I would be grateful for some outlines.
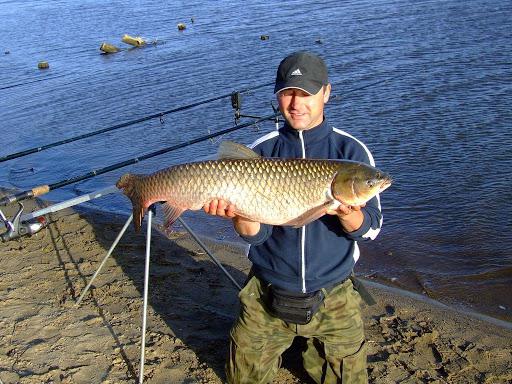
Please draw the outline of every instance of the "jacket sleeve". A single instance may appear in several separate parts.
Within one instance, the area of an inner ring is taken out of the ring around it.
[[[346,233],[346,236],[350,239],[358,241],[363,241],[374,240],[379,233],[382,225],[382,214],[380,208],[379,198],[374,196],[361,210],[364,216],[363,222],[360,228],[353,232]]]
[[[259,245],[265,242],[270,236],[271,235],[273,226],[272,225],[264,224],[260,224],[260,230],[257,234],[253,236],[249,236],[239,235],[241,238],[251,245],[255,245],[253,246]]]
[[[360,210],[363,212],[364,218],[363,222],[360,228],[354,232],[346,233],[346,236],[350,239],[358,241],[363,241],[374,240],[379,233],[382,226],[383,219],[381,211],[380,196],[376,195],[365,204],[367,205]],[[345,147],[345,152],[348,159],[351,160],[362,162],[375,166],[375,163],[373,157],[367,147],[356,139],[355,139]]]

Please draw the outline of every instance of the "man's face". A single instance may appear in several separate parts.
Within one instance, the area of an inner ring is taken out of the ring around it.
[[[297,88],[290,88],[278,92],[277,97],[280,111],[290,126],[297,130],[308,130],[322,123],[324,111],[324,105],[329,99],[331,86],[323,86],[317,94],[311,95]]]

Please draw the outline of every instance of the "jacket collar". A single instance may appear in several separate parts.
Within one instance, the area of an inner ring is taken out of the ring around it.
[[[317,126],[307,130],[302,130],[302,135],[305,145],[307,145],[321,140],[328,136],[331,131],[331,129],[327,121],[324,116],[323,122]],[[281,134],[285,137],[290,140],[299,140],[299,131],[291,127],[285,121],[285,125],[280,129]]]

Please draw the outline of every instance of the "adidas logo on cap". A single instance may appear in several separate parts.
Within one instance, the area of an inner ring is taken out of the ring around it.
[[[291,76],[302,76],[302,74],[299,68],[295,69],[290,75]]]

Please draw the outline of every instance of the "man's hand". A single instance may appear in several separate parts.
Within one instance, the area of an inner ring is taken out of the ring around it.
[[[237,215],[234,212],[236,207],[232,204],[228,204],[225,200],[214,199],[208,203],[203,206],[203,210],[208,214],[216,216],[231,218],[233,218]]]
[[[364,216],[361,210],[366,204],[363,204],[359,206],[352,206],[341,203],[336,209],[329,210],[325,213],[332,215],[337,215],[339,219],[342,226],[346,232],[353,232],[360,228],[364,220]]]
[[[232,204],[230,204],[224,200],[220,199],[215,199],[209,202],[203,206],[203,210],[208,214],[216,216],[228,218],[232,219],[234,228],[240,235],[249,236],[254,236],[259,232],[260,228],[260,223],[251,220],[238,215],[235,213],[236,207]]]

